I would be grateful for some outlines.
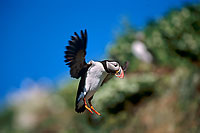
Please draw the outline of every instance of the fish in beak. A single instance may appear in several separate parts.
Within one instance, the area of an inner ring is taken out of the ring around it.
[[[116,70],[115,76],[117,76],[119,78],[123,79],[124,77],[124,72],[122,68],[120,66],[120,68],[117,72]]]

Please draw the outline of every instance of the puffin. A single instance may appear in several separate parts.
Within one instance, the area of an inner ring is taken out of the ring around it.
[[[66,46],[66,51],[64,51],[65,55],[65,60],[64,60],[67,66],[69,66],[70,70],[70,74],[72,78],[78,79],[80,78],[79,84],[76,97],[75,106],[75,110],[77,113],[81,113],[85,111],[87,109],[91,114],[96,113],[97,115],[101,115],[100,113],[96,111],[91,102],[96,91],[106,82],[110,79],[115,76],[121,79],[123,79],[128,66],[128,62],[126,61],[122,67],[118,61],[109,60],[95,61],[91,60],[87,64],[85,60],[87,43],[87,32],[86,28],[85,31],[81,30],[80,32],[80,36],[75,32],[74,31],[74,36],[71,36],[71,38],[68,42],[69,44],[70,45]]]

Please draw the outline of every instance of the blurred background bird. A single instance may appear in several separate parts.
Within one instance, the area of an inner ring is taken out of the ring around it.
[[[148,49],[147,47],[142,40],[144,40],[144,35],[140,32],[139,31],[136,35],[136,40],[133,42],[131,47],[133,55],[137,57],[135,58],[137,58],[143,62],[148,63],[146,64],[150,64],[152,63],[154,59],[152,55]]]

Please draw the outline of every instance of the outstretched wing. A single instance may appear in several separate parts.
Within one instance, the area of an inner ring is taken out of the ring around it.
[[[83,32],[81,29],[81,38],[75,31],[74,35],[76,36],[71,36],[71,40],[69,40],[69,46],[66,46],[65,57],[64,55],[66,64],[67,65],[70,67],[70,73],[71,77],[76,78],[78,79],[81,75],[81,74],[86,67],[87,67],[87,63],[85,61],[86,50],[87,42],[87,31]]]
[[[108,74],[103,81],[101,85],[101,86],[106,83],[115,76],[111,74]],[[127,70],[129,64],[130,63],[126,61],[122,67],[122,68],[124,72],[124,74]]]

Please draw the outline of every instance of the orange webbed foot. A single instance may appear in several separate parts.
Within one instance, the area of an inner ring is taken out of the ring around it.
[[[90,108],[98,115],[100,116],[101,114],[95,110],[90,100],[89,102]]]
[[[85,108],[89,111],[89,112],[93,114],[92,110],[88,107],[86,101],[84,97]]]
[[[90,106],[93,111],[98,115],[100,116],[101,114],[95,110],[93,106],[92,105]]]

